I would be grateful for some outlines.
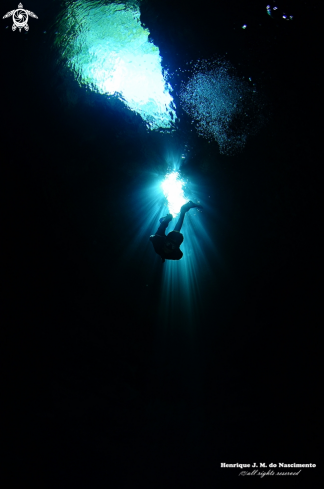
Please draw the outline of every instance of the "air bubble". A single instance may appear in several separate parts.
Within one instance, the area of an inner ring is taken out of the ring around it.
[[[263,103],[261,95],[247,82],[240,80],[233,66],[228,62],[222,59],[209,62],[203,60],[195,64],[192,75],[187,84],[182,84],[180,92],[180,99],[182,107],[192,119],[191,123],[195,122],[198,134],[204,137],[209,141],[216,140],[222,154],[234,154],[241,151],[245,146],[248,135],[255,134],[266,118],[262,114]]]

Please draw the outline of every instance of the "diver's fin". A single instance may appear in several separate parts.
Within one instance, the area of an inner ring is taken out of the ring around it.
[[[193,208],[203,209],[203,208],[200,204],[196,204],[191,201],[189,201],[189,202],[181,207],[181,212],[186,212]]]

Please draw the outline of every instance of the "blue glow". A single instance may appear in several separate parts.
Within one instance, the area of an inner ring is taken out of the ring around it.
[[[184,187],[185,183],[181,178],[178,171],[174,171],[166,175],[165,179],[161,185],[164,195],[167,199],[169,212],[175,217],[180,211],[181,206],[185,204],[189,199],[185,199],[183,187]]]
[[[201,305],[203,300],[204,288],[202,281],[207,283],[211,280],[217,280],[210,262],[211,258],[218,261],[219,270],[223,267],[222,259],[218,247],[218,242],[208,234],[208,216],[212,214],[214,222],[221,227],[220,217],[216,209],[212,208],[207,200],[211,190],[202,184],[198,185],[193,181],[182,178],[186,183],[184,192],[187,200],[200,201],[204,211],[193,209],[186,213],[181,231],[185,239],[180,248],[183,253],[182,259],[178,261],[166,260],[163,265],[160,257],[156,254],[148,237],[155,234],[159,227],[159,219],[167,214],[166,201],[162,186],[164,181],[168,181],[168,174],[162,179],[159,173],[151,173],[149,178],[143,175],[129,188],[128,203],[131,209],[136,209],[136,216],[133,220],[133,227],[129,230],[131,238],[122,252],[121,260],[125,267],[133,266],[135,256],[136,266],[145,277],[147,293],[156,287],[156,312],[154,319],[157,335],[157,353],[165,354],[164,346],[170,343],[170,328],[182,335],[183,342],[194,338],[197,331],[197,319],[202,313]],[[177,223],[178,217],[176,216],[168,225],[166,233],[170,233]],[[174,157],[169,160],[177,161],[178,157]],[[180,177],[181,172],[177,169]]]
[[[139,5],[137,1],[129,2],[116,2],[105,5],[100,1],[83,1],[79,0],[75,2],[67,1],[65,12],[59,23],[59,33],[55,42],[61,48],[61,55],[66,65],[74,74],[80,85],[84,85],[94,91],[119,98],[131,110],[141,115],[149,129],[172,128],[176,118],[175,107],[170,91],[171,87],[167,80],[168,75],[165,69],[163,73],[159,49],[148,39],[150,31],[141,25]]]

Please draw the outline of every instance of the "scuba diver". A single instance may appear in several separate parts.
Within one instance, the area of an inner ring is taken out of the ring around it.
[[[170,214],[160,219],[160,225],[155,235],[150,236],[150,240],[154,247],[155,252],[162,258],[162,262],[164,263],[165,259],[174,260],[179,260],[182,258],[183,254],[179,247],[183,241],[183,236],[180,232],[184,219],[185,213],[189,211],[192,208],[197,208],[202,209],[202,206],[189,201],[189,202],[181,207],[179,219],[173,231],[171,231],[168,235],[164,234],[169,223],[174,217]]]

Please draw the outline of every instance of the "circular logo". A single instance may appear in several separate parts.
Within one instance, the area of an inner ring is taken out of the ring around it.
[[[27,12],[23,9],[18,9],[14,12],[13,17],[13,21],[17,28],[18,27],[20,29],[26,26],[26,25],[28,21],[28,16]]]

